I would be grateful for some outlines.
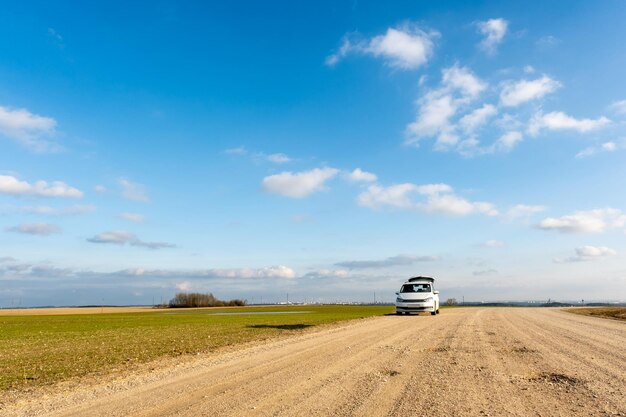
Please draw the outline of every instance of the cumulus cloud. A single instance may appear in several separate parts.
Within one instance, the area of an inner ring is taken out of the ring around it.
[[[533,116],[529,124],[528,132],[535,137],[542,129],[555,130],[572,130],[583,133],[598,129],[612,122],[607,118],[603,116],[597,119],[591,119],[585,118],[581,119],[577,119],[568,115],[563,112],[556,111],[545,114],[539,112]]]
[[[554,230],[566,233],[600,233],[613,228],[624,228],[626,225],[626,215],[621,210],[612,208],[605,208],[601,209],[595,209],[587,211],[578,211],[572,214],[556,218],[547,218],[541,221],[538,225],[539,228],[545,230]]]
[[[368,187],[367,191],[363,192],[358,196],[357,201],[360,206],[376,209],[380,208],[384,206],[389,206],[397,208],[408,209],[414,205],[410,196],[411,193],[417,190],[417,186],[410,183],[404,183],[385,187],[378,185],[372,185]]]
[[[280,164],[290,162],[292,159],[287,155],[283,153],[273,153],[275,154],[270,154],[265,156],[266,159],[271,162]]]
[[[503,87],[500,94],[500,101],[503,106],[514,107],[526,102],[541,98],[546,95],[555,91],[562,86],[559,82],[545,75],[540,78],[533,80],[523,80],[515,82],[506,82]]]
[[[141,184],[132,182],[124,178],[121,178],[117,181],[121,188],[121,193],[122,197],[128,200],[143,202],[148,202],[149,198],[146,191],[144,186]]]
[[[436,256],[422,256],[402,255],[398,255],[381,260],[372,260],[350,261],[345,261],[336,263],[335,266],[351,269],[358,269],[381,268],[398,266],[411,265],[420,262],[431,262],[440,260],[440,258]]]
[[[346,173],[346,177],[349,181],[354,182],[373,182],[377,180],[377,176],[373,173],[361,170],[360,168],[356,168],[351,172]]]
[[[78,215],[90,213],[96,211],[96,207],[92,205],[73,205],[75,206],[63,207],[58,208],[47,206],[26,206],[17,208],[17,211],[21,213],[33,214],[42,215],[59,216],[68,215]]]
[[[378,185],[371,185],[357,197],[357,201],[360,206],[377,209],[387,206],[402,209],[413,209],[430,213],[454,215],[465,215],[479,213],[494,217],[499,213],[493,204],[485,202],[472,202],[456,195],[451,187],[446,184],[429,184],[418,186],[411,183],[405,183],[385,187]],[[414,194],[423,196],[421,200],[415,201]]]
[[[69,268],[61,268],[48,264],[32,264],[26,263],[20,264],[10,263],[0,265],[0,276],[8,274],[24,278],[29,277],[35,278],[58,277],[82,279],[89,278],[97,279],[102,278],[143,279],[170,279],[177,280],[172,284],[174,288],[190,280],[219,279],[291,279],[296,277],[295,271],[289,267],[280,265],[258,268],[211,268],[190,270],[180,269],[157,269],[131,268],[109,272]]]
[[[83,197],[83,192],[60,181],[54,181],[51,184],[45,181],[38,181],[33,184],[26,181],[20,180],[16,177],[11,175],[0,175],[0,193],[18,196],[25,195],[44,197],[75,198],[79,198]]]
[[[47,223],[24,223],[19,225],[11,227],[5,228],[5,231],[10,232],[33,235],[46,236],[53,234],[59,233],[60,229],[58,225]]]
[[[470,69],[454,65],[454,66],[443,69],[441,83],[438,88],[426,92],[418,101],[419,108],[416,120],[407,126],[406,130],[407,138],[405,143],[414,146],[418,146],[421,139],[429,137],[437,137],[436,148],[441,149],[447,149],[458,144],[459,138],[456,129],[451,120],[463,106],[467,105],[477,98],[479,94],[487,88],[487,83],[474,75]],[[468,128],[476,127],[490,116],[495,109],[487,105],[469,115],[464,122],[464,126]]]
[[[618,100],[620,101],[615,101],[609,106],[612,111],[618,114],[622,115],[626,114],[626,100]]]
[[[576,158],[583,158],[598,154],[599,153],[610,152],[614,152],[614,151],[626,149],[626,141],[622,141],[620,144],[614,141],[608,141],[598,146],[594,146],[588,147],[582,150],[576,154]]]
[[[503,134],[493,145],[491,149],[493,152],[498,151],[507,152],[513,149],[517,144],[523,140],[523,136],[521,132],[517,131],[510,131]]]
[[[485,124],[488,120],[490,118],[496,115],[498,111],[496,107],[490,104],[484,104],[483,106],[476,109],[462,117],[459,121],[459,125],[465,132],[470,133],[474,132],[477,129]]]
[[[351,273],[347,270],[343,269],[320,269],[313,271],[309,272],[303,275],[303,278],[314,279],[330,279],[339,278],[339,279],[348,277]]]
[[[182,291],[189,291],[192,287],[192,286],[191,282],[187,281],[181,281],[183,282],[176,283],[176,285],[175,286],[177,290]]]
[[[426,63],[432,55],[434,47],[434,39],[438,36],[438,32],[427,32],[414,25],[407,24],[396,28],[388,28],[385,34],[379,35],[367,40],[351,40],[349,35],[344,37],[341,47],[333,54],[326,58],[326,64],[332,67],[349,54],[356,54],[369,55],[383,59],[386,64],[392,67],[407,70],[418,68]]]
[[[25,109],[13,109],[6,107],[0,106],[0,134],[21,144],[37,152],[45,152],[56,151],[60,149],[58,145],[44,138],[54,134],[57,123],[53,118],[36,115]]]
[[[277,194],[293,198],[302,198],[316,192],[325,190],[325,183],[336,175],[339,171],[338,169],[325,167],[297,173],[285,172],[265,177],[262,181],[262,187],[263,191]]]
[[[110,231],[104,232],[87,239],[87,242],[103,244],[128,245],[137,247],[141,247],[154,250],[166,248],[174,248],[176,245],[164,242],[147,242],[140,239],[134,234],[130,232],[122,230],[116,230],[114,231]]]
[[[488,53],[495,53],[498,45],[503,41],[508,29],[508,21],[501,18],[496,18],[483,21],[477,22],[477,26],[479,31],[484,37],[479,46]]]
[[[132,222],[137,222],[135,223],[141,222],[144,220],[144,216],[141,214],[124,212],[126,213],[120,213],[117,217],[123,220],[129,221]]]
[[[294,270],[286,266],[280,265],[261,268],[217,268],[193,270],[146,270],[141,268],[129,269],[116,272],[115,275],[131,276],[140,277],[138,276],[161,277],[182,277],[190,279],[221,278],[243,279],[264,278],[283,278],[290,279],[296,276]]]
[[[587,246],[580,247],[575,249],[576,254],[574,256],[566,258],[555,258],[553,262],[560,263],[564,263],[581,262],[598,260],[612,256],[618,255],[616,251],[610,248],[603,246],[599,247],[587,245]]]

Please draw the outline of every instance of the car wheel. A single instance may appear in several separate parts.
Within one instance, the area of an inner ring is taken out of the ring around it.
[[[394,314],[398,315],[402,315],[402,312],[396,311],[396,313]]]
[[[435,311],[434,309],[431,313],[431,315],[436,315],[437,313],[436,309]]]

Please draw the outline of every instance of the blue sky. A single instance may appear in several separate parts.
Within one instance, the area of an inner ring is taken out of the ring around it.
[[[437,277],[442,296],[469,300],[546,299],[626,300],[626,86],[623,75],[626,71],[626,7],[622,1],[526,3],[476,2],[348,2],[289,3],[179,4],[164,2],[92,4],[25,2],[4,7],[0,23],[0,305],[146,304],[171,298],[177,291],[210,291],[223,298],[246,298],[252,302],[291,300],[345,301],[390,300],[402,281],[409,276],[428,273]]]

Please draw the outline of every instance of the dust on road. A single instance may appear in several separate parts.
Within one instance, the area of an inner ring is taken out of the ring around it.
[[[589,416],[626,415],[626,323],[576,315],[556,309],[536,308],[458,308],[445,310],[438,316],[389,316],[356,321],[317,332],[300,335],[214,356],[200,357],[189,362],[135,375],[130,375],[43,398],[27,398],[17,401],[0,411],[1,415],[106,416],[431,416],[453,415],[458,416]]]

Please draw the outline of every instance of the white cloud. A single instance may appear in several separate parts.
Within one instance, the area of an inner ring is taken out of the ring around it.
[[[410,183],[403,183],[385,187],[378,185],[372,185],[368,187],[366,191],[359,194],[357,199],[358,205],[374,209],[377,209],[383,206],[389,206],[406,209],[411,208],[413,204],[409,195],[413,192],[417,190],[417,186]]]
[[[507,213],[507,217],[512,218],[516,218],[528,216],[534,214],[545,211],[547,207],[540,205],[530,205],[518,204],[509,209]]]
[[[192,286],[191,282],[187,281],[184,281],[177,283],[175,286],[177,290],[182,291],[189,291],[192,287]]]
[[[488,240],[483,243],[483,246],[490,248],[500,248],[505,246],[504,242],[497,240]]]
[[[440,95],[439,92],[432,92],[422,97],[419,101],[420,107],[417,117],[417,120],[407,126],[407,132],[409,136],[406,143],[416,145],[420,138],[434,136],[450,129],[450,118],[455,115],[458,107],[451,95],[446,94]]]
[[[0,175],[0,193],[19,196],[20,195],[30,195],[42,197],[52,197],[75,198],[79,198],[83,197],[83,192],[60,181],[55,181],[50,184],[45,181],[38,181],[33,184],[20,180],[14,176],[8,175]]]
[[[413,25],[405,25],[397,28],[388,28],[385,34],[376,36],[369,40],[361,41],[352,41],[345,37],[339,50],[326,58],[326,64],[332,66],[351,53],[364,54],[382,58],[386,64],[392,67],[406,70],[418,68],[426,63],[431,56],[434,48],[434,39],[439,35],[435,32],[426,32]]]
[[[459,140],[454,127],[451,122],[451,118],[455,116],[460,107],[468,104],[487,88],[487,84],[474,75],[468,68],[455,65],[442,71],[442,81],[439,88],[429,91],[418,100],[419,108],[416,121],[406,127],[407,139],[404,143],[417,146],[420,140],[424,138],[437,136],[436,148],[445,149],[457,144]],[[476,123],[478,118],[486,116],[480,113],[474,117]],[[465,120],[468,125],[472,123],[471,118]],[[487,110],[482,110],[483,113],[493,111],[487,107]]]
[[[309,272],[304,275],[303,278],[316,279],[324,278],[326,279],[330,278],[331,279],[337,278],[341,279],[350,276],[350,272],[345,269],[321,269]]]
[[[626,100],[621,100],[613,102],[610,106],[611,110],[618,114],[626,114]]]
[[[43,138],[54,134],[55,128],[57,123],[53,118],[36,115],[25,109],[13,109],[6,107],[0,106],[0,134],[9,138],[37,152],[42,152],[55,151],[59,150],[59,146]]]
[[[351,269],[358,269],[381,268],[398,266],[411,265],[420,262],[433,262],[441,259],[437,256],[424,256],[402,255],[398,255],[381,260],[372,260],[350,261],[345,261],[336,263],[335,266]]]
[[[597,119],[577,119],[568,115],[563,112],[552,112],[545,114],[539,112],[531,119],[528,130],[531,135],[537,135],[541,129],[558,130],[574,130],[583,133],[603,127],[611,122],[609,119],[603,116]]]
[[[576,255],[568,258],[555,258],[553,262],[560,263],[566,263],[579,262],[592,261],[601,259],[617,255],[616,251],[610,248],[603,246],[599,247],[587,245],[587,246],[580,247],[575,249]]]
[[[230,269],[214,269],[206,271],[206,275],[225,278],[283,278],[288,279],[295,278],[296,275],[294,270],[286,266],[280,265],[264,268],[252,268]]]
[[[0,274],[10,272],[15,276],[28,277],[48,277],[52,276],[81,279],[88,278],[102,278],[109,279],[113,277],[121,278],[148,279],[170,278],[177,280],[172,284],[172,288],[184,289],[186,281],[190,283],[189,287],[193,286],[189,280],[220,279],[272,279],[276,278],[291,279],[296,277],[295,271],[287,266],[280,265],[261,268],[215,268],[191,270],[161,269],[130,268],[112,272],[105,272],[85,270],[78,270],[70,268],[59,268],[46,264],[11,264],[0,267]]]
[[[478,31],[486,37],[481,41],[480,46],[483,50],[489,53],[494,53],[496,50],[498,45],[503,41],[508,29],[508,21],[501,18],[496,18],[485,21],[477,22]]]
[[[497,140],[493,146],[492,151],[500,151],[507,152],[513,149],[517,144],[523,140],[523,136],[520,132],[516,131],[510,131],[505,133]]]
[[[117,217],[123,220],[134,222],[141,222],[144,220],[144,216],[141,214],[124,212],[126,213],[120,213]]]
[[[416,188],[419,193],[422,194],[429,195],[441,193],[449,193],[453,192],[452,187],[446,184],[440,183],[435,184],[431,184],[421,185]]]
[[[122,190],[121,193],[122,197],[128,200],[144,202],[148,202],[149,198],[146,191],[144,186],[138,183],[134,183],[124,178],[119,178],[118,182]]]
[[[459,91],[464,98],[474,98],[476,97],[487,88],[487,84],[483,81],[474,75],[470,69],[466,67],[459,67],[457,64],[451,67],[443,69],[442,74],[442,83],[444,88],[448,91]]]
[[[359,168],[355,168],[352,172],[346,173],[346,177],[349,181],[354,182],[373,182],[377,180],[377,176],[375,174],[365,171],[364,171]]]
[[[540,78],[533,80],[523,80],[516,82],[508,82],[504,84],[500,94],[500,101],[503,106],[514,107],[529,101],[538,99],[546,95],[555,91],[561,87],[561,83],[545,75]]]
[[[263,191],[277,194],[293,198],[303,198],[315,192],[323,191],[326,182],[334,177],[340,171],[334,168],[327,167],[325,168],[316,168],[312,170],[297,173],[285,172],[265,177],[262,181],[262,187]]]
[[[58,225],[47,223],[24,223],[17,226],[9,227],[4,230],[10,232],[26,234],[35,235],[45,236],[58,233],[61,231]]]
[[[498,113],[498,111],[496,107],[490,104],[485,104],[481,107],[476,109],[462,117],[459,121],[459,125],[462,129],[468,133],[470,133],[474,131],[485,124],[489,119]]]
[[[94,187],[94,191],[100,194],[102,194],[106,192],[107,190],[105,186],[101,185],[97,185]]]
[[[109,231],[101,233],[91,238],[87,239],[87,241],[92,243],[109,244],[124,245],[129,244],[130,246],[141,247],[149,249],[153,249],[174,248],[176,245],[164,242],[146,242],[141,240],[134,234],[130,232],[122,230],[115,231]]]
[[[613,141],[609,141],[602,144],[598,146],[594,146],[586,148],[576,154],[576,158],[582,158],[591,156],[599,153],[608,152],[612,152],[623,149],[626,149],[626,140],[621,143],[617,143]]]
[[[238,146],[240,147],[230,148],[229,148],[223,151],[227,154],[238,155],[244,155],[248,153],[247,149],[243,146]]]
[[[465,215],[479,213],[491,216],[498,216],[498,211],[491,203],[483,202],[472,202],[456,195],[451,187],[446,184],[430,184],[418,186],[410,183],[405,183],[385,187],[378,185],[371,185],[357,197],[357,201],[360,206],[377,209],[387,206],[403,209],[413,209],[430,213],[456,215]],[[421,201],[412,200],[412,194],[424,195],[426,199]]]
[[[546,49],[551,48],[561,43],[561,40],[551,35],[547,35],[540,38],[536,41],[536,45],[541,48]]]
[[[31,206],[19,207],[17,210],[18,212],[23,213],[43,215],[77,215],[91,213],[96,211],[96,207],[92,205],[75,205],[73,206],[57,208],[46,206]]]
[[[268,155],[267,154],[266,158],[268,161],[280,164],[290,162],[292,159],[288,156],[286,154],[280,153],[276,153]]]
[[[491,203],[483,202],[471,202],[454,194],[432,194],[427,196],[427,201],[423,203],[417,203],[416,207],[426,212],[433,213],[455,215],[466,215],[475,213],[479,213],[491,216],[498,216],[498,211]]]
[[[538,227],[545,230],[554,230],[567,233],[600,233],[612,228],[624,228],[626,225],[626,215],[620,209],[607,208],[602,209],[595,209],[587,211],[578,211],[572,214],[563,216],[558,218],[546,218],[539,223]]]

